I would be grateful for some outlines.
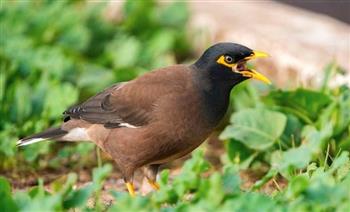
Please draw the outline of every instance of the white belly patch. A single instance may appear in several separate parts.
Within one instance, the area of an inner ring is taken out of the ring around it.
[[[89,135],[88,137],[87,130],[84,128],[73,128],[73,129],[69,131],[66,135],[62,137],[64,140],[71,141],[89,140],[90,140]]]

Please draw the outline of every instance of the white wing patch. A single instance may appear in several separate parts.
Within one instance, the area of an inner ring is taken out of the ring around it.
[[[121,127],[134,128],[138,128],[140,127],[136,126],[126,123],[120,123],[119,126]]]

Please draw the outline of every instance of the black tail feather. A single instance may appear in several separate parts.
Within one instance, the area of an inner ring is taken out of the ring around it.
[[[27,137],[22,139],[17,142],[17,146],[22,146],[27,145],[38,142],[43,140],[50,139],[56,139],[61,137],[68,133],[60,128],[51,128],[44,131]]]

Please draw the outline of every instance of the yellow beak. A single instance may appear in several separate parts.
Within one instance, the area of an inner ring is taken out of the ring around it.
[[[246,60],[248,60],[258,58],[264,58],[269,57],[269,54],[265,53],[266,52],[258,51],[254,50],[253,52],[254,53],[249,56],[244,58]]]
[[[251,69],[247,70],[245,70],[240,72],[243,76],[260,80],[268,84],[271,84],[271,81],[266,77],[255,70]],[[243,59],[248,60],[258,58],[263,58],[268,57],[270,56],[266,53],[261,51],[253,51],[253,54]]]
[[[271,81],[266,77],[255,70],[251,69],[250,69],[248,70],[247,70],[239,72],[240,73],[244,76],[249,78],[253,78],[255,79],[260,80],[268,84],[271,84]]]

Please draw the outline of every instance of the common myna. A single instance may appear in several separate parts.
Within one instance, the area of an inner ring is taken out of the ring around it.
[[[224,116],[228,108],[230,91],[234,86],[247,79],[254,78],[269,83],[268,79],[260,73],[246,67],[246,61],[260,57],[267,57],[266,53],[254,51],[244,46],[233,43],[219,43],[209,47],[193,65],[176,65],[163,68],[147,73],[131,81],[118,83],[113,85],[82,103],[68,109],[63,113],[64,117],[62,125],[17,141],[19,147],[40,141],[49,139],[65,141],[75,141],[88,140],[93,142],[113,158],[122,172],[128,190],[131,195],[135,195],[133,184],[133,175],[136,169],[143,167],[145,175],[154,190],[159,188],[156,179],[157,172],[160,165],[188,154],[202,143],[216,127]]]

